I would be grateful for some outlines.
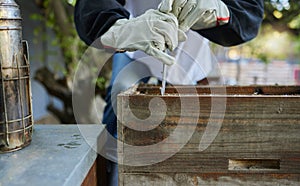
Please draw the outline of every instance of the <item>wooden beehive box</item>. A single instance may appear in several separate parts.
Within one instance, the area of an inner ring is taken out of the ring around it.
[[[189,86],[167,87],[165,96],[161,96],[159,86],[140,85],[118,95],[118,134],[120,141],[118,145],[119,169],[119,185],[235,185],[300,185],[300,86],[237,86],[221,87]],[[164,103],[166,107],[166,115],[164,115]],[[145,126],[145,121],[149,123],[149,127]],[[149,109],[149,103],[152,110],[151,115]],[[160,97],[164,102],[158,102]]]

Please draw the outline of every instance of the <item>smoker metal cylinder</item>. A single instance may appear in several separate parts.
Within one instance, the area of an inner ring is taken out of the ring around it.
[[[22,30],[21,21],[22,21],[19,7],[14,0],[0,0],[0,153],[18,150],[30,144],[33,130],[33,119],[32,115],[31,92],[28,52],[27,42],[22,40]]]

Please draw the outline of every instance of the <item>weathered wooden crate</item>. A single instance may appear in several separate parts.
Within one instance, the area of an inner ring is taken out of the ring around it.
[[[134,87],[118,96],[118,135],[121,142],[118,145],[118,154],[120,162],[119,169],[119,185],[233,185],[300,185],[300,86],[263,86],[195,87],[186,86],[172,87],[167,87],[165,95],[161,97],[159,87],[142,85],[138,87]],[[161,117],[163,104],[157,102],[151,103],[154,109],[150,120],[149,102],[154,98],[162,98],[167,107],[166,115],[156,128],[146,131],[138,131],[133,127],[145,126],[145,120],[150,123]],[[180,138],[186,138],[184,132],[176,136],[172,136],[178,127],[183,127],[189,132],[194,131],[191,138],[185,144],[180,144]],[[171,137],[172,139],[165,144],[153,149],[146,149],[151,145],[157,144]],[[167,151],[175,154],[162,162],[155,161],[165,156]],[[149,163],[142,166],[135,166],[145,163],[145,159]],[[183,146],[178,153],[176,150]],[[132,145],[135,149],[125,145]]]

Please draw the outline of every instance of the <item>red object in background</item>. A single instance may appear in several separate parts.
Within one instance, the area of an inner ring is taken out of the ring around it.
[[[295,69],[294,72],[294,78],[298,86],[299,84],[300,86],[300,69]]]

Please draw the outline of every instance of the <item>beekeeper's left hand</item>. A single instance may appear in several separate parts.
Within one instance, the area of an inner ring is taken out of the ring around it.
[[[228,9],[226,5],[220,0],[163,0],[159,7],[159,11],[166,13],[173,13],[177,17],[179,24],[179,28],[185,32],[191,28],[197,30],[203,29],[210,28],[228,23],[230,18],[230,14]]]

